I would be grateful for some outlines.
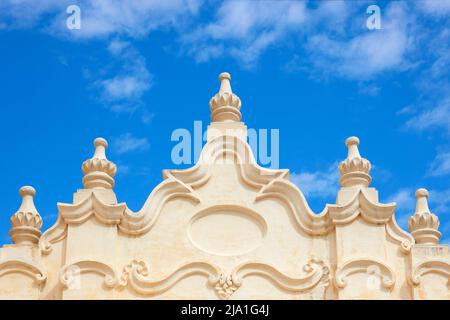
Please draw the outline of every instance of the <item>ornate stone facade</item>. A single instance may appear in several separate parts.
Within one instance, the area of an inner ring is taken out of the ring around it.
[[[140,212],[132,212],[125,203],[118,203],[113,188],[117,166],[106,157],[107,142],[100,138],[96,139],[94,156],[82,164],[84,189],[76,191],[71,204],[60,203],[57,222],[41,235],[42,220],[33,203],[35,189],[28,187],[21,188],[22,204],[11,219],[12,227],[10,233],[13,243],[0,248],[0,297],[24,299],[450,299],[450,253],[448,245],[440,245],[439,218],[428,209],[426,189],[416,191],[417,209],[408,222],[412,236],[400,228],[395,221],[395,203],[380,204],[377,190],[371,187],[370,162],[359,154],[359,138],[347,138],[348,157],[339,165],[341,187],[335,204],[330,204],[318,215],[311,210],[303,194],[290,180],[288,170],[269,170],[257,165],[246,139],[246,126],[241,120],[241,100],[231,90],[229,73],[220,76],[221,89],[210,101],[212,123],[208,127],[207,141],[197,165],[185,170],[163,170],[163,180],[150,194]]]

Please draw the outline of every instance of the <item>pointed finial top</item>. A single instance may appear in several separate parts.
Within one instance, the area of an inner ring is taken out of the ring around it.
[[[39,240],[41,233],[41,229],[43,221],[34,204],[34,197],[36,193],[35,189],[30,186],[25,186],[20,188],[19,193],[22,198],[22,202],[17,212],[12,215],[11,222],[12,227],[10,230],[10,236],[14,244],[36,244]]]
[[[232,92],[230,81],[231,80],[231,76],[228,72],[224,72],[219,75],[219,79],[221,83],[219,91],[210,101],[211,119],[215,122],[237,122],[241,121],[242,116],[240,112],[241,105],[241,101],[239,97]]]
[[[92,158],[85,161],[82,166],[82,170],[85,176],[82,181],[84,185],[85,189],[103,188],[108,189],[112,189],[114,185],[114,177],[117,170],[117,166],[106,157],[106,149],[108,145],[107,141],[103,138],[96,138],[94,141],[95,152]]]
[[[93,145],[94,143],[95,150],[93,158],[102,159],[107,159],[106,156],[106,152],[105,152],[108,145],[107,141],[103,138],[100,137],[95,139]]]
[[[36,190],[31,186],[24,186],[19,189],[19,194],[22,198],[26,196],[29,196],[34,197],[36,193]]]
[[[345,143],[348,149],[348,157],[346,157],[350,159],[353,158],[361,158],[358,147],[360,143],[359,137],[353,136],[346,139]]]
[[[219,92],[220,94],[227,93],[231,94],[232,92],[230,81],[231,80],[231,76],[228,72],[224,72],[219,75],[219,79],[221,83],[221,86]]]
[[[370,162],[366,159],[361,157],[358,147],[360,143],[360,141],[358,137],[353,136],[346,139],[345,143],[348,149],[348,153],[347,157],[339,166],[339,170],[341,174],[341,177],[339,181],[342,187],[352,187],[359,186],[366,187],[370,184],[371,180],[370,173],[371,166]]]
[[[435,214],[431,213],[428,204],[428,197],[429,193],[427,189],[422,188],[417,190],[415,194],[416,198],[416,207],[414,215],[410,217],[408,222],[408,226],[416,242],[422,244],[438,244],[441,237],[441,233],[438,230],[440,224],[439,219]]]

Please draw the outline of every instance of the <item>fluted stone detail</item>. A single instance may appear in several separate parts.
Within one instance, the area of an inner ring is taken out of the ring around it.
[[[9,234],[14,244],[37,244],[41,235],[41,229],[43,221],[34,204],[34,197],[36,192],[34,188],[29,186],[24,186],[19,191],[19,193],[22,198],[22,203],[19,209],[11,216],[11,223],[12,227]]]
[[[339,168],[340,173],[341,177],[339,181],[342,187],[350,187],[359,186],[366,187],[370,184],[371,180],[370,172],[371,168],[370,161],[366,159],[361,157],[358,147],[360,142],[358,137],[349,137],[345,143],[348,149],[348,154],[346,159],[340,163]]]
[[[95,152],[92,158],[85,161],[82,166],[82,170],[85,176],[82,181],[85,189],[92,189],[96,188],[111,189],[114,187],[114,177],[117,171],[117,167],[114,163],[107,159],[105,151],[108,145],[107,141],[102,138],[97,138],[94,140]]]
[[[231,75],[226,72],[219,74],[219,78],[221,85],[219,92],[215,96],[211,98],[210,103],[211,117],[212,121],[217,122],[237,122],[241,121],[242,116],[240,111],[241,107],[241,101],[239,97],[233,93],[230,85]]]
[[[430,212],[427,199],[429,194],[426,189],[421,188],[417,190],[415,194],[416,198],[416,207],[414,215],[410,217],[408,222],[408,226],[416,242],[420,244],[438,244],[441,237],[441,233],[438,230],[440,222],[438,217],[434,214]]]

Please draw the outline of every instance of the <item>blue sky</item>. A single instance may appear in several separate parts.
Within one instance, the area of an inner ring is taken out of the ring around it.
[[[193,0],[162,1],[138,0],[123,1],[1,0],[0,5],[0,140],[3,152],[0,162],[3,171],[0,189],[0,243],[9,243],[10,217],[20,205],[19,187],[32,184],[37,190],[35,201],[46,229],[56,221],[57,202],[71,202],[73,192],[82,187],[81,163],[93,154],[92,140],[100,135],[110,142],[107,156],[119,166],[115,190],[119,201],[125,201],[133,211],[140,209],[150,192],[162,180],[161,169],[178,167],[171,161],[171,133],[178,128],[193,129],[194,121],[203,121],[204,127],[209,123],[209,99],[218,91],[217,75],[223,71],[231,72],[233,90],[241,97],[243,119],[250,128],[280,129],[280,166],[291,170],[293,181],[302,189],[314,211],[321,211],[325,203],[334,203],[338,184],[337,163],[346,157],[345,138],[354,134],[361,139],[360,152],[372,162],[373,186],[379,190],[380,201],[397,201],[397,219],[405,229],[407,217],[414,212],[416,188],[424,187],[430,190],[430,209],[440,217],[444,241],[449,243],[450,233],[450,84],[450,1],[237,1],[224,2]],[[366,27],[367,7],[375,3],[381,7],[381,30],[370,30]],[[68,30],[66,7],[77,4],[81,11],[81,30]]]

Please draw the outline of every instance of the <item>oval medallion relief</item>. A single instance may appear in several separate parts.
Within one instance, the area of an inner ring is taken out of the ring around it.
[[[267,226],[263,218],[257,213],[245,208],[234,206],[220,206],[207,209],[198,213],[191,219],[188,235],[193,244],[201,250],[211,254],[224,256],[239,255],[249,252],[257,248],[261,244],[262,240],[266,233]]]

